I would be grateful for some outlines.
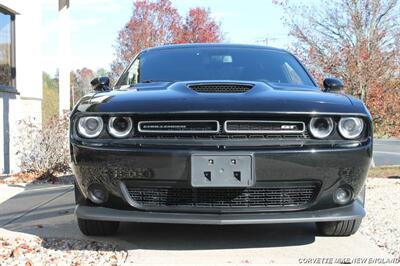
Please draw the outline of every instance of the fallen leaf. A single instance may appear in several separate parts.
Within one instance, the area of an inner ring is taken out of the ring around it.
[[[31,250],[32,249],[28,244],[24,243],[22,244],[18,247],[22,247],[20,248]]]
[[[11,257],[17,258],[18,257],[22,255],[22,251],[20,247],[15,248],[12,252]]]

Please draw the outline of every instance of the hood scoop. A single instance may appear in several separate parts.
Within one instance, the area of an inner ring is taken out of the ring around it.
[[[194,91],[198,93],[244,93],[252,89],[254,85],[253,84],[243,83],[199,83],[195,84],[188,84],[187,86]]]

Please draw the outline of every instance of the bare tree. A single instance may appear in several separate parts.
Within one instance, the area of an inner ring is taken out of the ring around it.
[[[322,0],[312,4],[298,4],[288,0],[274,0],[275,3],[282,6],[286,14],[285,21],[290,28],[290,34],[296,40],[292,48],[297,55],[309,66],[316,77],[320,78],[326,75],[332,75],[342,78],[347,86],[345,91],[367,101],[369,89],[377,86],[389,89],[398,86],[399,65],[400,51],[399,41],[400,31],[400,8],[397,0]],[[394,78],[398,82],[393,82]]]

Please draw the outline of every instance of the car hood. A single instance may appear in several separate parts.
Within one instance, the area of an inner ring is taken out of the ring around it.
[[[114,90],[109,92],[95,93],[82,98],[76,109],[77,111],[86,112],[159,113],[204,112],[317,112],[352,113],[365,113],[359,105],[354,105],[349,97],[341,94],[327,93],[300,87],[292,88],[274,87],[262,82],[242,82],[245,83],[250,83],[254,85],[252,89],[244,93],[198,93],[189,88],[187,85],[194,82],[159,82],[155,83],[143,84],[123,90]],[[208,83],[203,80],[202,83]]]

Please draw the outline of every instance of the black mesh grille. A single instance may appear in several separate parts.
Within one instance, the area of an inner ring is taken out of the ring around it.
[[[199,139],[203,140],[216,139],[240,139],[245,140],[249,139],[258,140],[278,140],[282,141],[290,139],[291,140],[299,140],[310,139],[309,133],[305,132],[304,133],[294,134],[293,133],[289,134],[247,134],[249,133],[243,134],[215,134],[199,135],[201,134],[195,135],[165,135],[143,134],[137,137],[144,139]]]
[[[257,121],[226,121],[226,129],[230,132],[238,132],[242,131],[247,132],[278,132],[285,133],[298,132],[302,133],[305,129],[305,126],[303,122],[299,122],[271,121],[264,121],[261,120]]]
[[[256,128],[239,128],[229,127],[232,131],[232,133],[224,132],[223,126],[225,121],[220,119],[220,130],[218,133],[206,134],[201,133],[187,134],[189,133],[183,134],[175,133],[175,134],[151,133],[144,133],[138,132],[135,136],[146,139],[200,139],[204,140],[215,139],[240,139],[245,140],[249,139],[256,140],[280,140],[282,141],[290,139],[291,140],[299,140],[310,139],[310,136],[308,132],[307,128],[303,128],[303,124],[299,121],[299,129],[304,129],[304,131],[302,132],[295,133],[290,130],[279,132],[281,133],[273,133],[257,132],[257,130],[273,130],[275,129],[270,127],[268,128],[264,126]],[[235,129],[242,130],[253,130],[255,131],[250,133],[248,132],[234,132]]]
[[[188,86],[190,88],[195,91],[199,93],[244,93],[250,90],[253,86],[254,85],[248,84],[193,84]]]
[[[157,187],[150,187],[128,188],[129,194],[132,199],[144,207],[167,207],[214,208],[302,208],[314,201],[319,189],[315,183],[308,185],[304,185],[273,187],[232,188],[179,188]]]

